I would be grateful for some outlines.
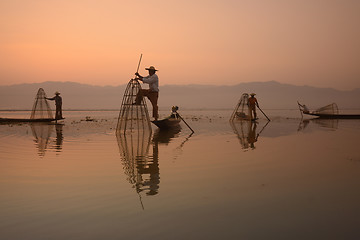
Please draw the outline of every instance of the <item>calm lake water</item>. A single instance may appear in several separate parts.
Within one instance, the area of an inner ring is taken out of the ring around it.
[[[0,240],[55,239],[269,239],[360,239],[359,227],[360,223],[360,120],[301,120],[297,110],[266,110],[272,121],[268,122],[262,117],[256,125],[245,122],[228,123],[232,110],[179,111],[194,131],[194,135],[182,122],[182,129],[174,132],[159,132],[154,125],[152,135],[129,142],[129,136],[115,136],[118,111],[76,112],[64,112],[65,120],[59,124],[4,124],[0,126]],[[0,117],[28,117],[30,112],[0,112]],[[161,112],[162,117],[169,112]]]

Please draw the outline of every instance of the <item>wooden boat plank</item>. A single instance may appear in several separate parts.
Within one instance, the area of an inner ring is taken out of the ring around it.
[[[13,123],[30,122],[49,122],[56,121],[56,119],[52,118],[35,119],[30,119],[14,118],[0,118],[0,122],[3,123],[10,123],[15,122]]]
[[[327,119],[360,119],[360,114],[325,114],[309,113],[305,113],[305,112],[303,113],[308,115],[315,116],[316,116],[320,118]]]

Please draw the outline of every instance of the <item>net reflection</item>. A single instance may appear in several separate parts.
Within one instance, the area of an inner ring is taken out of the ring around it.
[[[49,124],[43,123],[31,123],[30,126],[34,137],[34,141],[38,150],[38,155],[42,157],[45,156],[46,151],[53,128],[53,126]]]
[[[63,124],[56,124],[42,123],[38,122],[40,123],[31,123],[30,126],[34,139],[34,141],[38,150],[38,155],[42,157],[45,156],[47,149],[52,148],[50,149],[55,149],[56,152],[61,152],[64,138],[63,135]],[[52,145],[50,140],[53,131],[55,127],[56,137],[54,141]]]
[[[135,188],[137,193],[139,193],[146,190],[148,195],[153,195],[157,194],[159,186],[160,179],[159,174],[158,159],[158,155],[156,150],[152,157],[149,155],[149,151],[151,138],[151,132],[147,131],[131,131],[124,133],[117,133],[116,135],[119,149],[124,170],[127,177],[127,181]]]
[[[116,135],[120,153],[124,171],[127,177],[127,181],[133,186],[141,199],[140,193],[144,193],[148,196],[152,196],[159,193],[160,183],[159,153],[159,144],[167,144],[174,138],[178,137],[181,130],[181,128],[177,129],[162,131],[158,129],[155,132],[151,139],[151,133],[145,134],[147,132],[133,132],[126,134],[118,134]]]
[[[239,120],[241,121],[230,121],[230,124],[234,132],[237,136],[243,149],[256,149],[255,144],[258,140],[258,138],[261,133],[269,123],[270,122],[266,122],[266,123],[258,133],[257,127],[258,129],[258,122],[243,120]]]

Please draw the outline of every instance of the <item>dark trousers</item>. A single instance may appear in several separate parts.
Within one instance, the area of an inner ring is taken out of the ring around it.
[[[141,101],[145,95],[148,99],[149,99],[152,105],[153,111],[153,116],[155,119],[156,121],[158,118],[158,105],[157,105],[159,93],[157,92],[151,91],[148,89],[140,89],[137,94],[135,102],[137,104],[141,104]]]
[[[56,108],[55,119],[62,119],[63,118],[62,115],[62,106],[60,105],[56,105]]]

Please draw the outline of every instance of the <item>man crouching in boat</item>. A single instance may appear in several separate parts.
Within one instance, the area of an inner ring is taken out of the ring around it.
[[[141,76],[137,71],[135,74],[138,78],[138,79],[144,83],[150,84],[149,85],[149,89],[140,89],[138,93],[137,94],[136,99],[134,105],[140,105],[142,100],[143,96],[146,96],[150,101],[152,105],[153,111],[153,116],[156,122],[158,119],[158,105],[157,105],[159,93],[159,81],[158,77],[155,72],[158,71],[154,66],[150,66],[149,68],[144,68],[149,71],[149,75],[145,77]]]

